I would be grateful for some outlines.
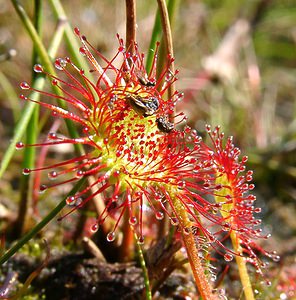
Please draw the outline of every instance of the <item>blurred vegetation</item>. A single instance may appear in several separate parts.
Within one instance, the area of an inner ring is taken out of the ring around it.
[[[184,101],[179,103],[178,110],[187,112],[189,124],[203,133],[205,123],[221,126],[226,135],[233,135],[235,142],[249,158],[249,167],[255,170],[256,193],[258,197],[258,206],[262,206],[266,232],[273,230],[274,235],[272,249],[276,249],[284,256],[295,252],[296,228],[295,220],[296,206],[296,0],[220,0],[183,0],[177,13],[173,31],[176,65],[180,72],[177,88],[185,93]],[[0,0],[0,160],[10,142],[15,124],[21,113],[22,104],[18,98],[20,82],[24,80],[30,81],[32,70],[31,62],[32,44],[9,0]],[[107,0],[73,0],[62,2],[72,27],[77,26],[106,57],[112,57],[117,47],[116,33],[125,38],[125,9],[123,1]],[[17,152],[4,177],[0,179],[0,209],[6,209],[9,216],[14,215],[18,198],[19,179],[21,175],[21,154]],[[157,6],[156,1],[138,1],[138,24],[137,39],[141,50],[147,54]],[[44,27],[43,37],[45,45],[49,45],[52,35],[56,28],[56,20],[47,1],[44,1]],[[226,40],[227,32],[235,27],[236,23],[241,31],[235,42],[233,30]],[[57,56],[65,56],[67,52],[66,44],[62,43]],[[22,1],[27,11],[32,13],[32,1]],[[223,44],[228,53],[219,51]],[[278,241],[288,242],[281,246]]]

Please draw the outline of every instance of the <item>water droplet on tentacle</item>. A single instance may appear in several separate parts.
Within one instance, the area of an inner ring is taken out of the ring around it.
[[[185,235],[189,235],[191,231],[191,229],[187,227],[183,228],[183,234]]]
[[[48,188],[46,185],[42,184],[41,186],[40,184],[39,190],[40,195],[41,194],[45,192]]]
[[[227,232],[231,229],[231,225],[227,222],[226,222],[222,224],[222,230],[226,232]]]
[[[78,170],[76,173],[76,178],[82,178],[84,174],[85,173],[81,170]]]
[[[38,73],[42,73],[43,71],[43,67],[39,64],[35,64],[33,68],[34,72]]]
[[[68,196],[66,199],[66,204],[69,205],[74,205],[76,201],[76,200],[75,196]]]
[[[90,129],[89,127],[85,126],[86,127],[82,127],[84,128],[82,129],[85,134],[88,134]]]
[[[20,85],[20,88],[25,90],[30,89],[30,85],[26,82],[22,82]]]
[[[142,236],[141,235],[138,239],[138,243],[141,244],[145,243],[144,242],[144,237]]]
[[[22,142],[18,142],[18,144],[17,142],[15,146],[16,150],[20,150],[20,149],[24,148],[24,144]]]
[[[155,213],[155,216],[157,220],[161,220],[165,217],[164,216],[163,212],[159,211]]]
[[[279,262],[280,260],[280,256],[278,255],[276,251],[272,251],[274,252],[268,254],[269,257],[275,262]]]
[[[60,58],[58,58],[57,60],[56,58],[55,65],[54,63],[56,69],[59,70],[63,70],[65,67],[67,63],[64,59]]]
[[[108,242],[113,242],[115,239],[115,232],[110,232],[108,233],[106,238]]]
[[[129,218],[129,224],[133,226],[137,224],[137,218],[134,216],[133,216]]]
[[[54,140],[57,139],[57,134],[53,132],[50,132],[48,135],[48,139]]]
[[[57,178],[58,174],[56,171],[52,171],[48,173],[48,178],[51,180],[55,180]]]
[[[179,181],[177,184],[178,188],[180,189],[184,189],[186,186],[186,181]]]
[[[74,29],[74,33],[78,36],[80,36],[80,32],[79,28],[75,27]]]
[[[87,52],[88,51],[84,48],[86,47],[80,47],[79,50],[80,54],[84,56],[86,56]]]
[[[24,174],[22,175],[29,175],[31,172],[32,171],[28,168],[24,168],[22,173]]]
[[[227,252],[224,256],[224,260],[228,262],[232,261],[233,259],[233,255],[228,253]]]
[[[92,233],[98,232],[97,231],[99,227],[100,226],[96,223],[92,225],[90,229]]]
[[[170,220],[171,224],[175,226],[177,226],[179,224],[179,220],[175,217],[172,217]]]

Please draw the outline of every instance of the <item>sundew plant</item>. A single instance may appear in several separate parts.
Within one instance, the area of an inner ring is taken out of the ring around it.
[[[70,53],[50,61],[54,46],[48,53],[40,40],[38,22],[33,25],[23,9],[17,2],[12,1],[34,42],[33,79],[20,82],[20,105],[27,107],[28,127],[26,139],[21,134],[15,137],[13,147],[20,152],[24,152],[23,179],[31,194],[22,198],[22,210],[16,224],[16,235],[22,238],[1,257],[2,264],[50,222],[70,218],[79,218],[79,212],[85,210],[95,211],[95,216],[85,218],[79,237],[86,235],[96,240],[98,235],[114,247],[119,261],[131,261],[137,259],[141,262],[145,288],[143,298],[152,299],[156,284],[144,259],[150,245],[157,244],[161,239],[165,239],[166,252],[173,243],[179,242],[181,250],[170,253],[173,258],[186,266],[186,272],[191,272],[196,286],[195,299],[216,299],[227,298],[221,280],[218,286],[215,265],[236,263],[242,291],[246,299],[255,299],[254,279],[259,277],[268,287],[271,283],[264,274],[266,256],[276,261],[280,258],[275,252],[267,252],[261,246],[261,241],[267,239],[269,235],[262,231],[260,218],[261,208],[256,205],[256,197],[253,193],[253,172],[245,167],[248,159],[235,144],[235,137],[225,136],[221,127],[216,124],[205,124],[202,132],[187,124],[187,115],[181,110],[184,93],[176,89],[176,83],[182,75],[174,66],[179,64],[174,57],[169,13],[166,2],[158,0],[158,30],[156,24],[152,41],[152,49],[143,49],[137,42],[135,1],[126,1],[126,37],[113,35],[117,49],[112,57],[105,57],[83,33],[83,28],[63,27],[66,37],[71,40],[72,50],[79,50],[79,54]],[[38,216],[38,198],[42,196],[43,201],[59,190],[67,190],[72,189],[67,195],[60,193],[61,202],[37,224],[30,227],[27,223],[27,209],[30,204]],[[45,158],[51,149],[72,149],[55,160]],[[38,125],[44,123],[48,129],[46,137],[38,136]],[[63,12],[59,2],[52,1],[58,14]],[[160,266],[158,272],[164,272],[171,267],[168,261],[166,266]],[[170,0],[169,9],[179,5]],[[43,81],[49,82],[49,88],[43,87]],[[155,35],[161,40],[154,43]]]

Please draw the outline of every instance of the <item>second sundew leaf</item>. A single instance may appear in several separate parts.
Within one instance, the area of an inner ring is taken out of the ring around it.
[[[222,216],[222,220],[221,224],[223,232],[230,237],[233,247],[232,251],[226,251],[224,257],[225,261],[230,261],[235,257],[237,264],[246,299],[251,300],[255,299],[249,275],[246,266],[247,262],[254,265],[258,273],[262,273],[263,263],[257,256],[256,252],[260,252],[276,261],[280,258],[274,252],[270,254],[257,245],[255,247],[255,241],[261,238],[268,238],[262,234],[262,229],[257,227],[261,224],[261,219],[256,219],[254,215],[261,212],[261,208],[256,208],[254,204],[256,197],[250,193],[255,188],[252,182],[253,176],[253,171],[246,171],[247,156],[240,158],[240,152],[239,148],[235,147],[231,138],[227,139],[224,147],[223,142],[223,135],[218,127],[214,132],[210,133],[210,137],[215,146],[215,150],[212,154],[213,166],[216,172],[215,181],[217,191],[214,195],[216,201],[218,210]]]
[[[240,246],[241,241],[238,234],[231,228],[237,228],[237,223],[236,225],[231,212],[236,210],[238,206],[236,200],[235,191],[233,194],[232,189],[233,189],[232,182],[229,181],[229,177],[225,174],[216,178],[216,183],[222,187],[221,190],[220,195],[215,197],[217,203],[222,203],[221,207],[220,212],[223,217],[225,221],[224,225],[225,229],[224,230],[230,231],[230,237],[233,246],[233,250],[236,255],[235,256],[245,296],[247,300],[255,300],[249,275],[246,266],[246,260],[240,255],[243,255],[242,249],[241,244]],[[227,252],[224,256],[225,261],[230,261],[233,259],[233,255]],[[225,197],[233,200],[231,201],[225,202]]]

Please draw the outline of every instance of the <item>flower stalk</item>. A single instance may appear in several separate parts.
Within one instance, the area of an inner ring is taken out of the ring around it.
[[[173,44],[173,42],[171,28],[170,22],[169,15],[166,2],[165,0],[157,0],[160,13],[161,22],[164,35],[164,41],[166,46],[166,50],[169,57],[174,57]],[[176,88],[175,90],[175,85],[176,84],[172,83],[169,88],[168,91],[168,98],[170,98],[174,95]],[[174,60],[173,60],[171,64],[170,69],[173,75],[175,73]],[[171,116],[171,121],[173,118],[173,116]]]
[[[134,232],[134,236],[137,247],[137,250],[141,267],[143,272],[144,281],[145,289],[146,300],[150,300],[152,299],[152,295],[150,283],[148,271],[146,265],[144,256],[141,245],[139,242],[139,240],[136,234]]]
[[[182,232],[182,236],[193,275],[195,282],[201,297],[205,300],[214,300],[219,298],[213,293],[213,289],[205,273],[205,271],[197,251],[196,243],[191,227],[192,223],[189,219],[186,210],[178,198],[174,197],[173,200],[174,208],[178,217],[180,224],[182,228],[186,228],[188,230]]]
[[[127,0],[125,1],[126,5],[126,48],[130,50],[128,51],[131,51],[131,55],[134,48],[132,45],[135,43],[136,39],[136,1],[134,0]]]

